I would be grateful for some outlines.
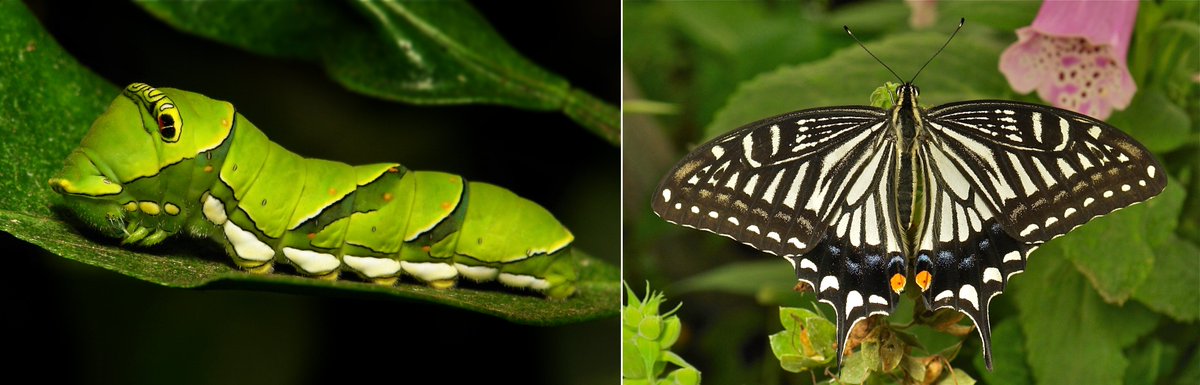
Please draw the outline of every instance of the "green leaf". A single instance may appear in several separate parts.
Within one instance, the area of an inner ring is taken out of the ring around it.
[[[1028,362],[1035,380],[1040,383],[1069,384],[1119,384],[1129,363],[1122,353],[1123,349],[1151,330],[1157,324],[1158,316],[1134,302],[1119,306],[1106,303],[1068,261],[1053,253],[1039,253],[1029,260],[1026,273],[1013,281],[1009,287],[1015,291],[1015,302],[1020,311],[1018,318],[1025,336],[1025,348],[1028,353]]]
[[[1130,350],[1130,364],[1125,376],[1125,384],[1153,384],[1160,383],[1160,379],[1170,374],[1177,364],[1179,357],[1179,348],[1154,339],[1151,339]]]
[[[491,285],[479,285],[479,289],[466,285],[450,290],[439,290],[416,284],[406,283],[391,287],[346,280],[328,281],[286,274],[256,275],[237,270],[217,247],[188,248],[178,244],[188,241],[178,240],[161,254],[136,251],[118,247],[114,241],[88,239],[58,217],[43,217],[0,209],[0,230],[62,257],[168,287],[270,290],[280,292],[317,293],[428,301],[500,317],[516,323],[547,326],[565,324],[612,316],[618,312],[617,272],[615,268],[576,250],[576,258],[583,268],[577,294],[567,300],[553,301],[538,296],[515,294]]]
[[[836,353],[835,347],[836,331],[834,325],[823,317],[806,309],[780,307],[780,320],[785,330],[770,336],[769,341],[772,351],[783,369],[792,372],[799,372],[829,365],[835,359]]]
[[[1151,151],[1157,153],[1164,153],[1178,148],[1185,145],[1191,123],[1190,119],[1187,114],[1182,108],[1171,101],[1161,89],[1152,88],[1140,91],[1136,94],[1129,107],[1123,111],[1117,111],[1107,120],[1110,124],[1121,129]]]
[[[140,6],[175,28],[260,54],[296,58],[320,62],[333,78],[351,90],[380,98],[417,104],[449,104],[478,103],[499,104],[528,109],[562,111],[577,122],[613,144],[619,144],[619,114],[616,108],[578,89],[573,89],[566,80],[539,67],[522,56],[509,46],[471,6],[464,2],[346,2],[357,10],[331,2],[252,2],[218,1],[214,2],[139,2]]]
[[[1093,220],[1075,230],[1068,237],[1048,243],[1047,250],[1057,250],[1076,265],[1108,303],[1122,304],[1146,278],[1154,267],[1155,253],[1152,247],[1174,231],[1184,194],[1178,182],[1168,182],[1167,189],[1157,197]]]
[[[790,290],[796,282],[795,272],[786,263],[777,259],[748,262],[731,263],[709,271],[678,282],[672,287],[674,293],[686,293],[698,291],[716,291],[753,296],[769,288],[782,288]]]
[[[827,59],[805,65],[783,68],[763,75],[743,84],[705,130],[705,138],[711,138],[753,121],[795,110],[842,105],[865,105],[869,103],[871,92],[885,82],[895,78],[858,46],[853,46],[838,51]],[[993,40],[970,34],[960,34],[952,44],[925,69],[926,74],[951,73],[955,76],[928,76],[917,79],[923,89],[921,104],[934,105],[955,101],[1000,97],[1007,89],[1007,83],[996,68],[1002,46]],[[906,33],[893,35],[865,45],[893,68],[915,72],[945,41],[947,35],[939,33]]]
[[[839,382],[851,384],[860,384],[866,381],[871,372],[878,370],[880,366],[878,346],[875,342],[865,342],[860,345],[860,350],[843,359],[843,365],[838,378]]]
[[[1169,240],[1153,247],[1154,256],[1154,267],[1141,285],[1137,287],[1132,297],[1150,308],[1182,322],[1189,322],[1200,319],[1200,302],[1196,297],[1197,285],[1200,280],[1200,247],[1180,237],[1172,235]]]
[[[0,230],[57,255],[164,286],[187,288],[247,288],[259,290],[313,293],[427,301],[501,317],[514,322],[537,325],[559,325],[615,315],[619,310],[619,271],[611,265],[577,251],[576,257],[581,266],[579,294],[565,301],[550,301],[537,296],[503,291],[494,285],[468,285],[452,290],[436,290],[413,284],[386,287],[347,280],[331,282],[284,274],[254,275],[238,271],[218,247],[189,247],[189,240],[173,240],[169,246],[146,250],[134,250],[118,247],[115,240],[103,239],[83,227],[73,226],[53,209],[60,198],[48,188],[47,181],[119,90],[82,66],[58,46],[21,2],[0,2],[0,90],[0,171]]]
[[[665,299],[661,292],[652,292],[647,284],[646,296],[640,300],[626,284],[626,301],[622,331],[623,345],[623,363],[622,375],[625,383],[650,384],[695,384],[699,382],[699,373],[681,357],[669,350],[679,335],[681,328],[681,322],[677,316],[673,315],[679,308],[660,314],[659,307]],[[678,367],[661,380],[657,378],[666,368],[668,362]]]
[[[1010,317],[992,327],[992,349],[993,371],[987,370],[983,355],[975,355],[973,363],[975,368],[985,383],[995,385],[1019,385],[1032,383],[1028,367],[1025,362],[1026,354],[1023,343],[1025,338],[1021,331],[1018,319],[1014,317]]]
[[[944,376],[942,380],[938,381],[935,385],[972,385],[977,382],[965,371],[955,370]]]

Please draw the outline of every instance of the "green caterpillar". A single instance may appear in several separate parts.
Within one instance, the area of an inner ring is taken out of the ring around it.
[[[65,196],[65,205],[82,220],[125,244],[154,245],[181,231],[222,242],[237,266],[255,273],[271,273],[276,262],[292,265],[299,274],[335,280],[344,269],[378,284],[393,285],[403,273],[436,288],[452,288],[460,276],[477,282],[497,280],[507,286],[534,290],[552,298],[566,298],[575,292],[576,270],[569,249],[574,236],[542,207],[503,188],[441,172],[411,171],[396,163],[351,166],[338,162],[303,158],[272,142],[229,103],[194,93],[137,83],[129,85],[95,122],[79,147],[66,158],[65,167],[48,182],[53,190]]]

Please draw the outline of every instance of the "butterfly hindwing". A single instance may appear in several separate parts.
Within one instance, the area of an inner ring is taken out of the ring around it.
[[[889,277],[904,274],[903,238],[892,197],[898,160],[895,139],[885,134],[890,128],[886,111],[868,107],[843,107],[800,111],[765,119],[716,138],[688,154],[663,180],[651,205],[656,213],[670,222],[719,234],[787,259],[796,269],[798,280],[813,286],[820,301],[830,304],[837,312],[839,362],[851,326],[873,314],[889,314],[899,297],[889,288]]]

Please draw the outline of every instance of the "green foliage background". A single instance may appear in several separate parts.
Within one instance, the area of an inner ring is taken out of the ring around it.
[[[1013,30],[1030,24],[1038,10],[1038,2],[937,2],[938,22],[928,31],[915,31],[908,25],[909,9],[903,2],[860,2],[843,6],[813,1],[719,3],[627,2],[624,13],[626,83],[624,172],[625,226],[624,280],[665,289],[668,299],[686,304],[678,313],[685,330],[673,350],[694,365],[710,383],[802,384],[829,378],[821,373],[786,374],[769,349],[767,336],[781,330],[777,306],[784,305],[833,313],[810,294],[794,294],[795,275],[788,263],[722,237],[672,225],[654,216],[649,207],[652,191],[669,167],[693,146],[748,122],[789,111],[825,106],[868,103],[871,91],[894,78],[841,31],[848,24],[875,54],[907,79],[941,46],[961,16],[967,26],[915,82],[922,88],[922,104],[931,106],[953,101],[988,98],[1038,102],[1035,95],[1015,95],[998,69],[999,54],[1017,38]],[[984,370],[978,336],[971,331],[957,356],[949,355],[959,384],[972,379],[985,383],[1110,384],[1200,383],[1200,231],[1200,89],[1193,77],[1200,72],[1200,12],[1194,2],[1142,3],[1129,61],[1139,89],[1131,106],[1108,120],[1143,143],[1162,160],[1171,177],[1168,189],[1156,199],[1098,219],[1033,253],[1026,273],[1015,277],[1007,292],[991,302],[995,372]],[[922,326],[909,329],[926,349],[913,349],[912,355],[931,355],[955,346],[961,340]],[[912,318],[912,301],[905,301],[891,318],[893,324]],[[870,383],[897,383],[905,377],[874,376]]]
[[[617,147],[582,127],[573,112],[538,112],[494,105],[416,106],[394,103],[347,91],[326,63],[298,57],[224,45],[219,37],[277,33],[279,28],[360,17],[352,4],[332,1],[256,3],[265,9],[245,11],[225,36],[202,38],[178,31],[143,9],[161,4],[67,4],[0,0],[0,237],[12,274],[4,281],[5,319],[15,333],[6,344],[19,358],[8,363],[32,372],[42,381],[103,383],[320,383],[363,380],[405,381],[409,371],[445,373],[460,381],[507,378],[537,383],[606,383],[619,372],[617,326],[618,200]],[[552,301],[493,290],[432,291],[410,283],[391,291],[347,281],[331,284],[280,274],[257,278],[235,271],[222,251],[208,242],[175,238],[162,247],[134,252],[64,221],[45,182],[123,85],[134,82],[181,88],[231,102],[273,140],[302,155],[357,164],[395,160],[413,169],[442,170],[501,185],[546,206],[577,235],[577,246],[589,252],[590,292],[609,291],[597,301]],[[617,95],[617,5],[595,4],[592,8],[543,6],[538,13],[558,16],[531,23],[529,8],[483,4],[478,16],[506,41],[558,84],[574,83],[569,92],[592,91],[611,107]],[[356,76],[389,62],[383,51],[363,51],[341,69]],[[372,93],[377,97],[429,104],[487,102],[540,110],[505,93],[490,98],[421,102]],[[282,5],[323,9],[307,17],[271,23],[269,7]],[[285,45],[294,49],[341,43],[337,36],[289,36]],[[234,289],[201,291],[169,289],[129,277],[171,286]],[[180,7],[237,6],[233,1],[206,4],[174,3]],[[358,87],[383,84],[356,77]],[[560,39],[548,42],[545,31],[558,31]],[[370,21],[359,21],[355,28],[370,30]],[[442,26],[458,21],[442,14]],[[482,53],[505,48],[491,43]],[[459,33],[474,28],[462,21]],[[614,53],[597,58],[596,49]],[[51,362],[57,370],[37,369]],[[567,310],[555,315],[545,309]]]

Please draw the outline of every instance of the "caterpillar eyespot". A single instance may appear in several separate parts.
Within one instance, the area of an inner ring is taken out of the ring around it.
[[[150,246],[182,231],[221,242],[239,267],[252,272],[271,272],[276,263],[292,265],[296,274],[328,278],[346,270],[372,283],[391,284],[405,274],[436,288],[452,287],[461,274],[475,281],[489,281],[507,275],[529,277],[515,288],[537,291],[550,298],[565,298],[574,294],[577,271],[571,252],[572,234],[546,209],[503,188],[439,172],[413,171],[395,163],[352,166],[337,162],[303,158],[275,144],[228,103],[185,91],[136,83],[128,86],[92,128],[82,145],[89,157],[72,156],[49,183],[56,192],[63,194],[66,207],[85,220],[127,244]],[[133,146],[128,142],[139,135],[156,135],[173,146],[171,152]],[[485,235],[496,239],[484,247],[480,243]],[[514,287],[514,281],[506,281],[498,287]],[[189,135],[182,136],[185,118]],[[157,122],[158,127],[144,127],[149,122]],[[158,215],[162,206],[169,215]]]

